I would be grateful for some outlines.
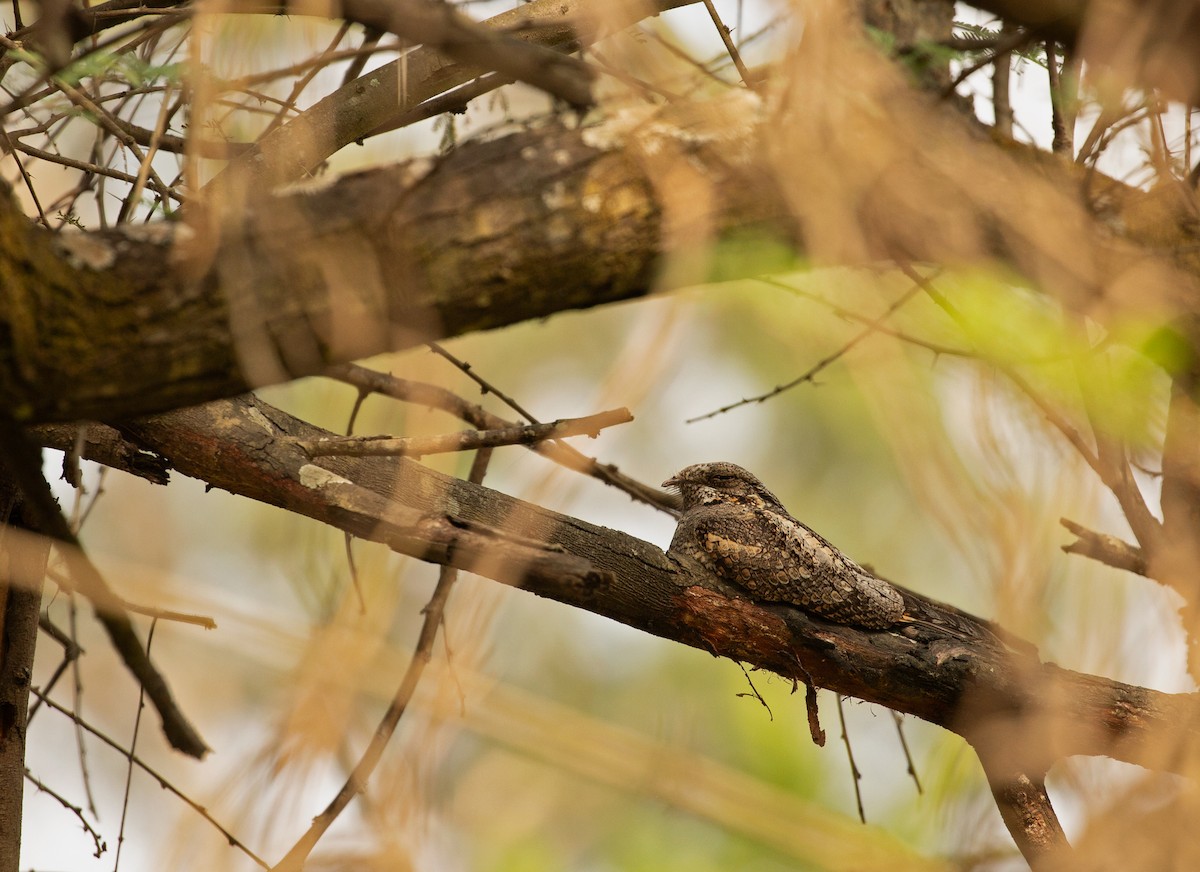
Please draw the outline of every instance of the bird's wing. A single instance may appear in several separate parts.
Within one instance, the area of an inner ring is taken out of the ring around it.
[[[697,521],[696,542],[724,578],[747,589],[758,599],[793,603],[833,621],[872,628],[892,626],[903,612],[903,602],[892,586],[868,574],[817,534],[793,519],[769,510],[748,510],[732,515],[713,515]]]

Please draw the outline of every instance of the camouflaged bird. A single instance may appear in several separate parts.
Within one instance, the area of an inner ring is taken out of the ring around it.
[[[754,600],[791,603],[832,622],[869,629],[891,628],[905,617],[906,600],[894,586],[868,572],[811,529],[791,516],[770,490],[748,471],[732,463],[716,462],[688,466],[662,484],[680,490],[684,509],[669,550],[692,558],[723,579],[748,591]]]

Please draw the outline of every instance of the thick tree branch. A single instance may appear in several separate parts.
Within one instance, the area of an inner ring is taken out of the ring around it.
[[[320,190],[278,195],[233,217],[216,233],[203,221],[54,236],[31,226],[9,201],[0,202],[0,279],[7,288],[0,307],[0,399],[23,422],[87,418],[110,419],[192,404],[322,370],[330,364],[439,338],[644,295],[654,287],[663,256],[686,235],[764,228],[804,243],[781,200],[771,163],[758,158],[754,124],[707,134],[716,105],[616,120],[599,127],[573,131],[554,126],[461,148],[427,171],[416,165],[357,173]],[[994,231],[997,256],[1008,257],[1052,289],[1060,277],[1066,302],[1094,307],[1105,278],[1154,261],[1171,280],[1159,286],[1173,306],[1198,306],[1195,289],[1200,265],[1114,237],[1110,228],[1087,215],[1071,186],[1056,187],[988,147],[991,169],[1047,201],[1083,247],[1073,260],[1093,265],[1063,274],[1063,252],[1024,231],[1026,201],[1005,196],[975,204],[980,222],[1012,230],[1006,239]],[[654,169],[676,152],[689,173],[703,166],[708,208],[673,206]],[[931,234],[920,239],[929,260],[949,254]],[[744,100],[719,111],[755,111]],[[882,230],[877,246],[889,247],[888,231]]]
[[[43,579],[49,554],[49,540],[33,540],[31,536],[20,542],[9,532],[0,551],[0,659],[0,870],[19,869],[29,695],[37,636]],[[12,529],[30,530],[34,523],[15,480],[0,471],[0,521]]]
[[[1155,769],[1190,772],[1189,755],[1178,751],[1200,741],[1200,697],[1194,694],[1167,694],[1065,670],[990,646],[972,646],[931,628],[908,626],[904,632],[870,632],[825,623],[791,607],[751,604],[696,568],[682,565],[649,543],[434,473],[414,462],[391,458],[308,458],[293,440],[318,438],[326,433],[248,396],[145,419],[128,428],[140,443],[170,459],[177,470],[231,491],[321,520],[424,560],[458,566],[607,617],[654,634],[907,713],[958,732],[1009,772],[1042,772],[1057,760],[1073,754],[1105,755]]]

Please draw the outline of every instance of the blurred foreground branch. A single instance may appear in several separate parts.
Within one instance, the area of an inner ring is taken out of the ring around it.
[[[23,423],[130,416],[192,404],[323,371],[330,365],[451,336],[645,295],[652,292],[678,220],[642,155],[679,152],[679,161],[703,170],[706,209],[687,221],[715,237],[736,231],[783,239],[802,250],[809,241],[780,198],[779,167],[760,155],[754,98],[740,97],[573,130],[557,125],[459,148],[433,166],[417,164],[358,173],[319,190],[277,195],[264,205],[249,205],[217,232],[203,223],[167,222],[107,231],[53,235],[29,224],[10,198],[0,198],[0,272],[10,277],[15,292],[0,300],[0,332],[12,333],[10,353],[0,347],[0,399]],[[1176,250],[1113,235],[1125,209],[1138,209],[1144,195],[1096,179],[1094,189],[1108,204],[1104,222],[1093,216],[1070,175],[1038,170],[965,136],[952,140],[980,177],[995,177],[1008,196],[973,202],[971,219],[1012,232],[981,237],[996,242],[990,255],[1015,265],[1033,281],[1054,288],[1068,308],[1106,302],[1114,317],[1128,301],[1105,284],[1128,269],[1161,268],[1163,305],[1197,311],[1200,264],[1182,258],[1195,247],[1195,234],[1178,214],[1167,211],[1145,239],[1175,238]],[[1106,266],[1061,277],[1063,253],[1024,231],[1027,197],[1039,197],[1075,232],[1073,260]],[[934,261],[963,254],[943,249],[936,234],[925,234],[906,260]],[[882,257],[914,242],[894,239],[886,228],[862,244]],[[705,139],[728,113],[742,113],[745,126]],[[896,209],[884,199],[872,208]]]

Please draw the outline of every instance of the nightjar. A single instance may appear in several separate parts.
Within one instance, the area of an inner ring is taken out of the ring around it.
[[[693,558],[716,575],[746,590],[754,600],[791,603],[829,621],[869,629],[884,629],[899,623],[905,614],[906,600],[896,588],[865,570],[807,526],[793,518],[769,489],[747,470],[731,463],[717,462],[688,466],[662,484],[680,490],[684,508],[669,550]]]

